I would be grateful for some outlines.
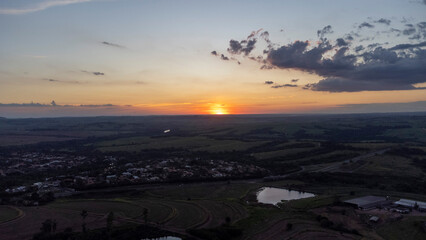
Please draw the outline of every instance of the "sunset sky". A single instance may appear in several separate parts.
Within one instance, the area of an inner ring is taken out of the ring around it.
[[[192,114],[330,113],[416,111],[426,111],[426,0],[403,0],[347,1],[338,0],[284,1],[122,0],[1,0],[0,7],[0,117],[88,116],[111,115]]]

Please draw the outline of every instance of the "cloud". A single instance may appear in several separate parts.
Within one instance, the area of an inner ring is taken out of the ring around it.
[[[217,51],[212,51],[211,54],[215,56],[219,56],[218,55]]]
[[[407,24],[404,26],[408,27],[406,29],[402,30],[402,34],[405,35],[411,35],[415,33],[416,33],[416,29],[413,24]]]
[[[249,39],[255,37],[262,31],[263,31],[263,28],[260,29],[256,31],[252,31],[251,35],[250,33],[249,36],[246,38]]]
[[[102,72],[91,72],[84,70],[82,70],[82,72],[95,75],[97,76],[101,76],[106,75]]]
[[[425,89],[416,85],[426,82],[426,42],[415,39],[411,36],[400,35],[399,44],[391,47],[385,47],[389,42],[374,42],[374,37],[381,33],[377,32],[373,37],[364,37],[352,32],[349,35],[363,38],[352,41],[361,42],[368,38],[369,43],[366,47],[362,45],[352,46],[351,41],[346,39],[347,33],[334,41],[328,39],[324,36],[333,32],[330,24],[322,29],[317,31],[318,41],[309,41],[297,40],[291,43],[281,45],[268,42],[268,46],[263,52],[263,56],[256,55],[243,51],[249,43],[245,40],[241,41],[231,40],[228,52],[241,55],[262,64],[260,69],[292,69],[314,74],[322,78],[319,82],[304,85],[302,88],[314,91],[343,92],[374,91],[407,90]],[[406,23],[406,28],[416,28],[415,32],[421,33],[426,37],[426,22],[421,22],[416,24]],[[370,28],[375,27],[369,23],[365,22],[355,28]],[[289,87],[295,87],[284,84],[271,86],[272,88]],[[386,19],[379,19],[378,22],[385,24],[392,23]],[[256,41],[250,47],[254,49]],[[408,44],[403,41],[410,41]]]
[[[129,105],[99,104],[93,104],[85,105],[87,104],[74,105],[64,104],[66,105],[57,104],[53,99],[50,104],[33,102],[27,103],[0,103],[0,112],[2,117],[19,118],[51,117],[88,116],[118,116],[151,114],[155,112],[151,109]]]
[[[291,87],[298,87],[298,85],[292,84],[284,84],[282,85],[276,85],[270,87],[272,88],[276,88],[274,89],[278,88]]]
[[[273,84],[275,82],[271,81],[265,81],[264,84],[269,85]]]
[[[402,50],[415,48],[424,47],[426,46],[426,41],[423,42],[415,44],[399,44],[391,48],[388,49],[390,50]]]
[[[378,91],[401,90],[412,90],[417,88],[409,84],[400,84],[396,83],[392,84],[384,84],[380,81],[374,82],[376,81],[363,81],[357,80],[355,81],[350,79],[338,78],[327,78],[322,80],[317,83],[305,85],[305,89],[308,89],[316,91],[339,92],[348,92],[371,91]]]
[[[291,82],[294,83],[295,83],[299,81],[299,79],[292,79]]]
[[[93,108],[100,107],[116,107],[120,105],[107,104],[87,105],[82,104],[78,105],[66,105],[68,104],[63,105],[57,104],[53,99],[50,104],[36,103],[32,102],[28,103],[0,103],[0,107],[62,107],[67,108],[72,107],[72,108],[85,107],[89,107]]]
[[[54,83],[60,83],[75,84],[79,84],[82,82],[77,81],[61,80],[49,78],[46,78],[42,80]]]
[[[45,10],[45,9],[57,6],[62,6],[72,4],[88,2],[92,1],[94,0],[46,0],[34,5],[25,7],[23,8],[0,8],[0,14],[16,15],[30,13]]]
[[[337,46],[339,46],[340,47],[349,45],[348,42],[347,42],[342,38],[338,38],[337,40],[336,38]]]
[[[250,54],[250,53],[254,48],[257,41],[255,38],[254,38],[247,40],[243,40],[239,42],[235,40],[230,40],[229,45],[228,52],[232,54],[238,54],[243,53],[246,55]]]
[[[359,29],[367,27],[365,28],[374,28],[374,25],[371,24],[367,22],[364,22],[358,26]]]
[[[322,29],[317,31],[317,35],[320,39],[324,39],[324,36],[327,34],[333,33],[333,31],[331,25],[328,25],[326,26]]]
[[[356,46],[354,50],[357,52],[359,52],[363,50],[364,50],[364,46],[360,45],[359,45],[357,46]]]
[[[391,20],[382,18],[380,19],[374,22],[378,23],[381,23],[389,26],[391,22]]]
[[[117,44],[104,41],[100,43],[102,43],[102,44],[113,47],[120,48],[126,48],[124,46]]]
[[[227,61],[229,60],[229,58],[223,54],[221,54],[221,59]]]
[[[317,111],[317,112],[330,113],[380,113],[403,112],[426,112],[426,101],[418,101],[416,102],[406,102],[384,103],[378,103],[356,104],[345,104]]]

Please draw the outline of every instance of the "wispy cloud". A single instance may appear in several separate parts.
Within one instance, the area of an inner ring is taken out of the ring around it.
[[[104,42],[100,42],[104,45],[105,45],[113,47],[122,48],[126,48],[123,46],[118,44],[105,41],[102,41]]]
[[[75,84],[79,84],[82,82],[77,81],[61,80],[49,78],[46,78],[42,80],[54,83],[60,83]]]
[[[293,87],[298,87],[298,85],[294,84],[283,84],[281,85],[274,85],[270,87],[273,88],[278,88]]]
[[[34,5],[28,6],[21,8],[0,8],[0,14],[17,15],[21,14],[25,14],[39,11],[46,10],[45,9],[57,6],[62,6],[72,4],[87,2],[94,1],[92,0],[46,0]]]
[[[92,72],[84,70],[82,70],[82,72],[95,75],[97,76],[101,76],[106,75],[102,72],[96,72],[98,71]]]
[[[82,104],[74,105],[64,104],[66,105],[57,104],[53,99],[52,102],[49,104],[35,102],[25,103],[0,103],[0,107],[66,107],[70,108],[70,107],[74,108],[81,107],[85,108],[108,107],[120,107],[120,105],[106,104]],[[127,105],[125,106],[131,107],[131,105]]]

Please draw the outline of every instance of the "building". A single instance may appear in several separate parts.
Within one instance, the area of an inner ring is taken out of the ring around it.
[[[379,222],[380,218],[377,216],[374,216],[370,217],[369,221],[372,222],[376,223]]]
[[[366,210],[371,209],[378,207],[380,207],[391,204],[392,202],[387,199],[386,197],[372,196],[363,196],[365,197],[361,197],[348,200],[344,201],[344,203],[360,209]]]
[[[426,202],[417,201],[406,199],[401,199],[398,201],[394,202],[394,204],[399,206],[406,207],[412,209],[417,205],[417,209],[420,211],[426,211]]]

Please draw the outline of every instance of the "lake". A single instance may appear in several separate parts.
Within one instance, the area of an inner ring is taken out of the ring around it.
[[[297,191],[293,190],[289,190],[280,188],[268,187],[262,187],[257,194],[257,198],[258,202],[266,204],[271,204],[275,205],[283,200],[293,200],[305,198],[314,197],[315,195],[311,193]]]

